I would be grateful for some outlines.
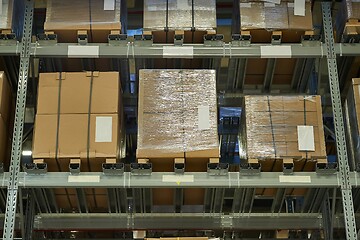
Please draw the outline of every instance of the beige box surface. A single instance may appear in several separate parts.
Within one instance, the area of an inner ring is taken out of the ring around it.
[[[172,30],[189,30],[193,27],[196,29],[203,29],[207,30],[216,28],[216,0],[194,0],[192,5],[191,1],[170,1],[162,0],[155,1],[149,0],[144,0],[144,16],[143,23],[144,29],[151,30],[162,30],[166,27]],[[195,11],[192,13],[192,8]]]
[[[242,131],[248,159],[257,158],[278,158],[302,156],[306,154],[319,157],[326,156],[325,142],[324,137],[320,96],[272,96],[268,97],[260,96],[245,96],[245,112],[243,117],[245,120],[245,129]],[[299,126],[303,126],[312,127],[312,135],[306,135],[306,139],[314,142],[314,149],[305,151],[299,148],[299,141],[303,141],[298,131]]]
[[[121,30],[120,17],[120,0],[114,0],[112,5],[107,5],[105,0],[92,0],[88,1],[78,0],[65,0],[61,1],[53,0],[48,0],[47,3],[46,19],[44,27],[45,30],[60,30],[73,29],[77,30],[104,29]]]
[[[116,158],[118,153],[118,118],[117,114],[90,114],[90,127],[88,124],[88,114],[61,114],[59,120],[60,120],[58,125],[58,115],[37,115],[35,123],[33,146],[33,158],[54,158],[57,150],[57,154],[58,158],[79,158],[86,157],[88,153],[91,158],[97,157],[104,158]]]
[[[13,105],[12,95],[9,83],[7,78],[4,72],[0,71],[0,113],[2,117],[4,122],[7,124],[9,124],[11,120],[12,116],[11,117]]]
[[[60,114],[77,113],[88,113],[90,102],[91,104],[91,113],[118,113],[120,104],[119,99],[119,72],[72,72],[63,72],[61,73],[40,73],[38,92],[37,114],[57,114],[59,110]]]

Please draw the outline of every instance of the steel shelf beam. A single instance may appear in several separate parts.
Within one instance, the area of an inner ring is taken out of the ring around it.
[[[189,55],[175,56],[168,55],[169,58],[187,58],[191,57],[196,58],[222,57],[237,58],[256,58],[267,57],[262,55],[260,50],[264,47],[273,47],[273,45],[267,44],[253,44],[247,47],[236,47],[229,44],[225,44],[221,47],[212,46],[212,47],[205,46],[201,44],[184,44],[184,46],[177,47],[180,52],[184,49],[192,48],[192,54]],[[164,47],[174,47],[173,45],[165,44],[155,44],[148,46],[136,46],[132,44],[125,44],[121,46],[115,46],[104,43],[89,43],[84,47],[92,47],[97,48],[98,55],[94,56],[91,51],[88,56],[84,55],[83,58],[95,58],[99,57],[114,58],[164,58]],[[44,45],[37,43],[31,43],[31,48],[30,55],[34,57],[62,57],[66,58],[69,57],[69,46],[82,47],[74,43],[59,43],[55,45],[49,44]],[[291,55],[285,57],[294,58],[312,58],[325,57],[326,46],[322,44],[317,46],[305,46],[301,44],[281,44],[280,47],[288,46],[291,50]],[[335,43],[334,46],[336,56],[356,56],[360,55],[360,43]],[[17,44],[0,45],[0,55],[9,56],[13,56],[20,55],[22,42],[15,43]],[[282,52],[282,48],[274,49],[271,58],[274,58]]]
[[[106,175],[101,172],[81,173],[78,175],[74,175],[64,172],[50,172],[46,174],[37,175],[20,172],[18,176],[18,186],[22,188],[59,188],[64,187],[75,188],[79,188],[83,187],[88,188],[151,188],[159,187],[176,188],[192,188],[190,187],[217,188],[258,188],[262,187],[269,188],[289,188],[293,187],[304,188],[340,188],[341,182],[339,173],[328,175],[317,174],[316,172],[296,172],[292,175],[285,175],[281,172],[263,172],[259,175],[243,175],[238,172],[231,172],[226,176],[210,176],[206,173],[195,172],[193,173],[189,172],[182,175],[177,175],[172,172],[155,172],[148,176],[137,176],[125,171],[124,175],[116,176]],[[360,188],[360,173],[352,171],[349,175],[349,183],[354,188]],[[10,172],[6,172],[0,175],[0,188],[6,188],[9,183]]]
[[[275,187],[284,188],[288,187],[323,188],[329,188],[340,187],[340,178],[339,174],[325,175],[321,175],[314,172],[297,172],[290,176],[285,175],[281,172],[263,172],[259,175],[247,176],[249,175],[242,175],[238,172],[231,172],[225,176],[210,176],[206,173],[186,173],[183,175],[178,175],[171,172],[159,173],[161,172],[155,172],[148,176],[139,176],[133,175],[126,171],[123,176],[117,176],[105,175],[102,173],[81,173],[78,175],[73,175],[63,172],[53,172],[42,175],[37,175],[27,174],[22,172],[19,176],[19,187],[28,188],[49,188],[66,187],[70,188],[85,187],[123,188],[152,188],[156,187],[177,188],[189,188],[193,187],[216,188],[238,188]],[[360,178],[352,180],[355,183],[360,182]],[[6,183],[6,179],[2,182]]]
[[[115,214],[99,214],[95,213],[85,214],[72,213],[68,214],[40,214],[35,217],[34,230],[93,230],[100,229],[104,230],[122,229],[126,230],[147,229],[165,230],[168,229],[184,229],[205,230],[210,229],[214,230],[218,229],[231,230],[258,230],[259,228],[263,230],[284,229],[319,229],[324,228],[322,215],[317,213],[313,214],[287,213],[258,213],[236,214],[231,215],[204,213],[199,214],[193,213],[176,213],[164,214],[148,213],[134,214],[130,215],[125,213]],[[344,228],[343,217],[341,214],[334,216],[334,229]]]

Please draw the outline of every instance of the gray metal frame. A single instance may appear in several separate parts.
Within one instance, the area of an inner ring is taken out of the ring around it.
[[[37,203],[40,208],[47,205],[47,200],[41,199],[41,203],[31,200],[25,219],[35,224],[34,229],[70,229],[75,227],[86,229],[122,228],[126,229],[147,228],[156,228],[160,222],[166,228],[171,229],[180,224],[185,228],[194,229],[193,223],[215,229],[252,229],[262,225],[263,229],[286,228],[324,228],[328,238],[332,238],[332,229],[346,227],[346,239],[357,239],[354,209],[352,199],[352,188],[359,188],[360,178],[359,173],[350,173],[346,148],[336,56],[360,56],[360,44],[344,44],[334,43],[330,3],[322,3],[325,42],[319,45],[283,44],[276,46],[268,44],[255,44],[245,47],[241,47],[228,43],[222,46],[186,45],[182,46],[193,50],[191,56],[164,56],[164,49],[173,46],[157,44],[150,45],[127,41],[118,46],[107,44],[87,44],[99,50],[96,57],[119,58],[162,58],[166,57],[219,58],[226,57],[231,59],[231,66],[245,68],[247,58],[273,58],[268,65],[274,65],[281,50],[275,47],[287,47],[290,53],[287,57],[308,59],[326,58],[328,66],[331,100],[333,109],[339,164],[339,170],[336,174],[324,175],[316,173],[302,172],[287,176],[282,173],[261,173],[257,175],[246,175],[239,173],[230,173],[225,176],[210,176],[206,173],[187,173],[182,177],[173,173],[153,173],[148,176],[134,176],[129,173],[119,176],[111,176],[100,173],[81,173],[75,177],[68,173],[49,173],[42,175],[34,175],[20,172],[20,164],[27,83],[30,58],[69,57],[69,47],[82,47],[75,44],[62,44],[50,45],[42,43],[31,43],[31,35],[33,16],[33,0],[24,0],[25,4],[24,27],[22,41],[16,44],[0,46],[0,55],[20,55],[20,65],[10,171],[2,175],[1,188],[7,187],[8,191],[4,221],[3,239],[13,239],[14,229],[21,226],[26,239],[31,239],[32,224],[28,222],[19,225],[15,220],[26,221],[23,216],[16,215],[18,188],[30,188],[31,196],[36,192],[42,192],[50,198],[49,189],[62,187],[79,188],[79,192],[88,187],[117,188],[113,195],[118,195],[125,189],[130,188],[142,195],[149,197],[149,188],[160,187],[177,188],[176,194],[180,196],[183,188],[201,187],[214,190],[213,195],[218,201],[209,205],[209,214],[205,213],[188,215],[184,213],[172,214],[150,214],[148,210],[141,214],[119,213],[115,215],[109,214],[51,214],[41,213],[34,217],[33,209]],[[285,188],[307,188],[311,190],[305,200],[306,204],[301,214],[286,214],[280,213],[285,196]],[[255,188],[279,188],[272,206],[271,213],[258,215],[250,212]],[[233,208],[239,214],[223,215],[219,201],[224,201],[225,188],[234,188],[238,199],[245,197],[247,203],[242,206],[234,204]],[[341,189],[344,215],[335,214],[336,196],[336,189]],[[265,90],[270,91],[273,72],[266,73]],[[264,46],[273,48],[272,56],[261,54]],[[238,89],[243,89],[243,77],[238,74],[236,84]],[[307,83],[307,75],[303,81],[295,81],[293,88],[306,89],[305,85],[297,86],[297,82]],[[334,189],[333,202],[330,206],[328,189]],[[126,206],[116,206],[112,203],[117,212],[124,212]],[[181,213],[181,203],[175,202],[175,208]],[[311,61],[306,68],[308,68],[314,66]],[[141,203],[147,209],[151,208],[145,203]],[[48,204],[50,208],[59,209],[55,206]],[[322,213],[308,213],[322,211]],[[84,58],[93,57],[84,55]],[[180,51],[182,47],[177,45]]]
[[[322,8],[323,24],[326,48],[326,54],[329,77],[329,81],[332,105],[336,139],[337,150],[339,169],[342,199],[344,214],[344,219],[346,227],[346,235],[347,239],[357,239],[357,235],[353,204],[352,195],[352,188],[349,177],[350,173],[347,150],[346,145],[343,113],[342,112],[341,100],[336,58],[334,43],[332,22],[331,13],[331,3],[322,2]]]
[[[15,118],[13,135],[11,160],[10,165],[10,173],[8,185],[5,219],[3,233],[3,239],[13,239],[14,235],[15,217],[17,205],[18,187],[18,176],[20,171],[20,167],[22,150],[22,142],[24,119],[25,113],[26,95],[28,75],[28,72],[30,64],[30,48],[32,33],[33,9],[33,0],[25,0],[24,26],[22,40],[21,44],[19,77],[17,94]]]

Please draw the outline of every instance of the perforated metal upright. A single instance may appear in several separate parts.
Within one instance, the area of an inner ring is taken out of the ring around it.
[[[3,233],[3,239],[13,239],[14,235],[15,217],[17,205],[18,187],[18,177],[20,169],[22,146],[22,141],[24,120],[28,74],[30,58],[30,48],[32,33],[33,11],[33,0],[24,0],[25,5],[23,34],[21,43],[20,64],[18,84],[17,92],[16,107],[13,136],[12,143],[12,148],[10,168],[10,173],[7,196],[6,209]]]
[[[331,3],[323,2],[322,5],[323,25],[326,49],[326,56],[328,69],[330,90],[332,105],[335,131],[337,148],[338,159],[342,199],[346,232],[346,238],[348,239],[357,240],[357,235],[352,196],[350,178],[350,171],[348,163],[348,157],[346,145],[345,134],[341,101],[339,82],[337,68],[336,56],[334,44],[332,20],[331,15]]]

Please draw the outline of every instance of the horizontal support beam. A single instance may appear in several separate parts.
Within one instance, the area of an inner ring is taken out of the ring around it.
[[[24,188],[59,188],[63,187],[74,188],[80,187],[99,188],[192,188],[198,187],[203,188],[212,188],[216,187],[221,188],[336,188],[340,186],[340,179],[339,174],[324,175],[313,172],[296,172],[292,175],[285,175],[281,172],[263,172],[259,175],[245,175],[238,172],[231,172],[225,176],[210,176],[206,173],[195,172],[182,175],[175,174],[171,172],[155,172],[147,176],[143,176],[131,175],[128,171],[121,175],[106,175],[101,172],[83,173],[75,175],[65,172],[51,172],[39,175],[30,174],[19,172],[19,187]],[[350,182],[353,188],[360,188],[360,174],[356,172],[350,172]],[[9,172],[0,174],[0,187],[4,188],[8,186],[9,178]]]
[[[294,58],[313,58],[324,57],[326,48],[325,44],[314,46],[304,46],[301,44],[281,44],[279,48],[270,44],[252,44],[251,46],[237,47],[227,44],[223,46],[205,46],[201,44],[185,44],[182,46],[155,44],[147,46],[135,46],[132,44],[124,44],[119,46],[115,46],[104,43],[101,44],[89,43],[85,47],[92,47],[90,51],[86,49],[83,51],[79,50],[79,58],[95,58],[99,57],[108,58],[197,58],[214,58],[218,57],[241,58],[275,58],[279,57]],[[84,47],[73,43],[59,43],[55,45],[47,44],[32,43],[30,55],[33,57],[62,57],[66,58],[70,55],[76,58],[76,47]],[[335,53],[339,56],[355,56],[360,55],[360,44],[335,43]],[[0,55],[14,56],[19,55],[20,43],[15,44],[0,45]],[[69,52],[69,47],[72,48]]]
[[[325,48],[324,44],[316,46],[304,46],[301,44],[283,44],[278,46],[274,46],[270,44],[255,44],[245,47],[235,47],[230,44],[224,44],[224,46],[206,46],[199,44],[187,44],[180,46],[157,44],[146,46],[135,46],[131,44],[119,46],[114,46],[107,44],[89,44],[85,46],[80,46],[76,44],[61,43],[54,45],[40,45],[34,42],[31,49],[31,55],[34,57],[67,57],[76,55],[76,48],[79,48],[79,57],[90,58],[98,57],[115,58],[214,58],[218,57],[241,58],[285,58],[309,58],[324,57],[325,53]],[[342,56],[349,56],[360,55],[360,44],[344,44],[340,43],[335,45],[336,49],[336,54]],[[90,52],[86,50],[87,46],[93,48]],[[84,47],[85,52],[80,49]],[[75,54],[73,51],[75,46]]]
[[[145,176],[131,175],[128,171],[121,175],[116,176],[110,175],[105,175],[102,173],[81,173],[78,175],[73,175],[69,173],[61,172],[51,172],[41,175],[28,174],[21,172],[19,176],[19,187],[28,188],[53,188],[60,187],[75,188],[80,187],[123,188],[191,188],[195,187],[212,188],[216,187],[221,188],[270,188],[274,187],[289,188],[332,188],[339,187],[340,178],[338,174],[326,175],[320,175],[314,172],[298,172],[291,175],[285,175],[281,172],[263,172],[259,175],[245,175],[238,172],[231,172],[227,175],[223,176],[211,176],[206,173],[186,173],[183,175],[170,172],[155,172],[150,175]],[[6,186],[7,178],[3,178],[3,186]]]
[[[323,228],[322,218],[321,214],[306,214],[295,213],[291,214],[285,213],[276,214],[266,213],[255,213],[239,215],[197,214],[192,213],[190,214],[183,213],[179,214],[156,214],[152,213],[146,214],[95,214],[83,214],[72,213],[68,214],[40,214],[35,217],[34,226],[34,231],[49,230],[120,230],[153,229],[160,230],[179,230],[183,229],[202,230],[210,229],[214,230],[221,229],[246,230],[262,230],[285,229],[297,230],[298,229],[319,229]],[[334,219],[334,228],[344,228],[343,220],[343,216],[337,215]]]

